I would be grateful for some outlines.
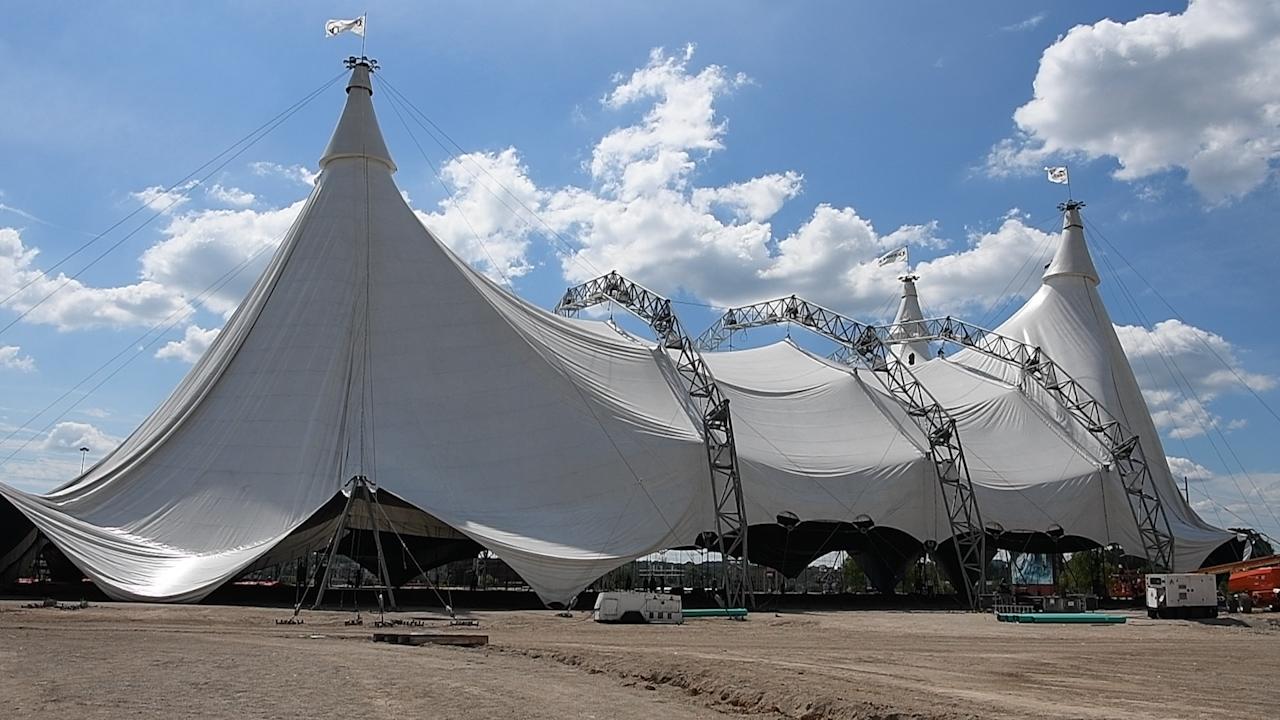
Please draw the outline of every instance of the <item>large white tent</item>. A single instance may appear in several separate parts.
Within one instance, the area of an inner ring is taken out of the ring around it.
[[[357,64],[314,191],[268,267],[209,350],[172,394],[122,445],[74,481],[46,495],[25,494],[0,483],[0,494],[112,598],[194,602],[298,539],[298,532],[357,475],[498,554],[548,602],[564,602],[612,567],[661,548],[689,546],[715,522],[700,424],[674,374],[669,353],[600,322],[564,318],[530,305],[466,265],[420,224],[393,183],[394,165],[377,125],[369,67]],[[951,531],[925,441],[897,403],[860,372],[784,343],[705,356],[733,411],[747,519],[754,526],[773,526],[783,512],[807,521],[871,523],[923,541],[946,542]],[[1122,487],[1095,441],[1055,415],[1006,368],[969,353],[931,360],[922,340],[909,347],[924,357],[912,369],[958,421],[984,521],[1027,534],[1055,531],[1099,544],[1118,543],[1139,555],[1142,545]],[[1232,535],[1202,523],[1177,493],[1145,405],[1101,303],[1077,216],[1069,212],[1061,248],[1038,295],[998,330],[1041,346],[1141,434],[1176,539],[1176,566],[1192,568]],[[913,285],[898,320],[919,317]]]

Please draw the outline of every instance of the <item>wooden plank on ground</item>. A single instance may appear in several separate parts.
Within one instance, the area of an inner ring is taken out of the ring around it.
[[[379,631],[372,634],[372,641],[377,642],[418,646],[428,644],[446,645],[472,647],[487,645],[489,636],[482,634],[443,633],[408,632],[404,631]]]

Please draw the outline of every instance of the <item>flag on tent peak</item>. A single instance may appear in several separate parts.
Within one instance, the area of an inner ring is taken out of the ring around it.
[[[1065,166],[1044,167],[1048,181],[1057,184],[1069,184],[1069,179],[1068,168]]]
[[[325,24],[325,31],[326,37],[333,37],[345,32],[349,31],[364,38],[366,18],[362,15],[353,19],[330,19]]]
[[[908,262],[908,248],[906,246],[893,250],[877,259],[877,266],[883,266],[900,261],[904,262]]]

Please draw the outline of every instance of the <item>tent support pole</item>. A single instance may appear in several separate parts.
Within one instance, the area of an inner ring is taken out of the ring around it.
[[[347,498],[342,512],[329,545],[323,574],[317,590],[317,596],[311,608],[313,610],[319,609],[323,601],[324,595],[329,583],[333,565],[343,533],[346,529],[348,520],[355,497],[356,490],[353,486]]]
[[[360,476],[362,482],[360,484],[364,491],[367,504],[369,508],[378,562],[383,583],[386,590],[390,609],[394,611],[398,606],[395,598],[394,591],[387,565],[380,535],[380,525],[374,507],[376,501],[373,494],[377,491],[370,488],[367,480]]]

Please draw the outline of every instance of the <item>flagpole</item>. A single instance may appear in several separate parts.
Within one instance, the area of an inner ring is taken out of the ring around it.
[[[361,17],[362,17],[363,32],[361,33],[362,43],[361,54],[362,58],[366,56],[367,30],[367,9]]]
[[[1071,202],[1073,199],[1072,194],[1070,177],[1069,166],[1064,166],[1067,170],[1066,176],[1067,180],[1068,198],[1068,202]],[[367,26],[366,31],[367,33]]]

